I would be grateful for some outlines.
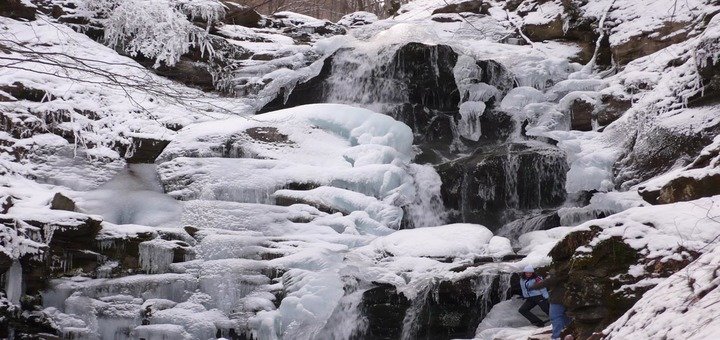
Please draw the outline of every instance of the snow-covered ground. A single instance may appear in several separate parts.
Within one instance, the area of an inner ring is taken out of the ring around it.
[[[591,241],[574,252],[578,257],[608,238],[618,238],[642,255],[644,262],[631,265],[623,292],[652,287],[631,310],[603,332],[610,338],[678,338],[709,339],[718,334],[716,315],[720,195],[653,207],[637,192],[660,190],[675,178],[701,178],[718,175],[717,135],[696,155],[668,156],[676,164],[642,165],[663,131],[692,136],[705,134],[719,124],[718,104],[687,108],[688,101],[703,90],[696,66],[698,45],[717,38],[718,16],[707,18],[718,6],[700,1],[595,1],[581,5],[581,17],[605,21],[610,47],[619,48],[641,35],[664,29],[670,21],[688,26],[687,38],[608,73],[577,62],[581,43],[549,39],[527,43],[517,28],[573,21],[560,1],[527,1],[508,11],[502,1],[489,2],[484,13],[432,13],[463,1],[418,0],[402,7],[396,16],[383,20],[366,13],[355,14],[367,24],[343,28],[348,34],[319,34],[333,23],[293,13],[278,13],[272,18],[278,26],[255,28],[219,23],[212,32],[249,55],[227,64],[219,79],[232,96],[202,91],[168,79],[43,13],[31,22],[0,16],[0,112],[3,128],[0,132],[0,240],[5,300],[18,306],[28,288],[42,296],[42,312],[63,337],[90,338],[199,339],[250,336],[260,339],[343,339],[367,333],[366,293],[386,286],[409,302],[397,336],[408,339],[418,336],[428,301],[439,302],[442,283],[471,284],[480,324],[468,333],[478,339],[523,339],[548,336],[546,330],[532,327],[517,312],[520,301],[509,296],[510,274],[529,264],[539,268],[551,264],[550,250],[570,233],[601,229]],[[369,81],[405,44],[448,45],[458,56],[453,71],[456,88],[464,94],[453,121],[453,152],[472,153],[463,143],[481,141],[480,118],[498,108],[518,125],[510,140],[554,140],[569,164],[565,189],[571,197],[594,193],[585,205],[569,201],[555,210],[561,227],[526,232],[511,241],[476,223],[450,223],[442,201],[442,179],[432,165],[416,163],[415,130],[383,113],[386,98],[404,98],[390,80],[382,88]],[[355,67],[329,77],[330,102],[253,115],[281,94],[288,96],[299,84],[318,75],[330,56]],[[190,23],[184,15],[212,23],[224,14],[216,1],[207,0],[166,12],[169,2],[157,1],[149,13],[165,13],[206,51],[209,32]],[[630,108],[612,122],[601,124],[594,110],[589,129],[572,129],[577,102],[600,107],[607,96],[629,101]],[[167,64],[178,62],[189,47],[167,37],[174,45],[126,45],[125,54],[139,53]],[[52,263],[48,287],[37,287],[23,279],[37,263]],[[653,275],[653,264],[690,259],[694,262],[668,279]],[[478,62],[497,61],[511,76],[483,75]],[[133,1],[103,24],[124,25],[133,17]],[[133,157],[149,150],[157,153],[143,164],[134,164]],[[495,83],[468,81],[498,76]],[[358,18],[346,17],[339,24],[344,26]],[[64,208],[58,193],[73,205]],[[138,40],[144,28],[133,25]],[[159,151],[147,146],[162,142]],[[712,50],[701,50],[716,60]]]

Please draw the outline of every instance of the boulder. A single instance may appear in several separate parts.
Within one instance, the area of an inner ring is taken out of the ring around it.
[[[132,137],[132,142],[131,151],[126,153],[126,162],[132,164],[144,163],[151,164],[155,162],[155,161],[169,143],[171,141],[151,138],[139,137]]]
[[[75,211],[76,209],[76,205],[74,201],[68,197],[59,192],[54,195],[50,205],[50,209],[56,210]]]
[[[613,167],[616,174],[615,182],[618,187],[626,188],[645,181],[653,177],[666,172],[673,167],[687,165],[693,158],[698,156],[700,152],[705,146],[710,145],[714,137],[720,133],[720,124],[714,124],[695,131],[688,131],[676,126],[654,126],[639,133],[633,139],[627,151]]]
[[[567,292],[563,302],[573,322],[568,331],[578,339],[586,339],[601,331],[624,314],[648,291],[660,280],[681,270],[699,256],[712,237],[700,236],[701,241],[697,242],[699,233],[689,237],[695,240],[684,246],[686,234],[677,230],[687,227],[675,225],[675,217],[681,215],[698,221],[695,227],[703,229],[715,222],[705,221],[704,210],[692,204],[677,203],[681,205],[672,208],[648,207],[639,208],[588,223],[568,235],[555,245],[548,255],[552,257],[552,263],[548,268],[550,272],[567,274],[565,285]],[[663,212],[676,210],[665,217],[657,218]]]

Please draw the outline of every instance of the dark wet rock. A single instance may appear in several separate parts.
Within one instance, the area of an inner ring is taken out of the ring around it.
[[[275,204],[281,206],[290,206],[296,204],[304,204],[309,205],[316,208],[321,211],[330,214],[334,214],[339,212],[347,214],[351,211],[340,211],[334,207],[323,204],[322,203],[303,199],[298,197],[282,195],[282,193],[274,193]]]
[[[324,83],[331,74],[332,68],[333,57],[329,56],[323,63],[320,73],[316,76],[304,82],[296,84],[288,95],[286,89],[282,88],[276,97],[256,113],[260,114],[307,104],[318,103],[325,101],[326,96],[326,92]]]
[[[402,293],[398,293],[395,287],[391,285],[380,285],[363,293],[362,301],[360,308],[367,319],[367,328],[363,336],[369,339],[400,339],[403,327],[403,320],[407,311],[410,306],[410,302]]]
[[[717,37],[712,39],[707,38],[700,42],[694,53],[695,59],[695,63],[701,83],[703,86],[702,91],[688,100],[688,105],[695,106],[714,104],[720,102],[720,60],[714,60],[715,57],[713,51],[720,50],[720,38]]]
[[[0,213],[3,214],[7,214],[10,208],[14,207],[14,203],[15,199],[11,196],[6,196],[2,198],[2,201],[0,205]]]
[[[497,99],[502,99],[509,91],[517,86],[515,79],[515,75],[510,72],[507,68],[497,61],[489,59],[483,59],[476,62],[477,66],[481,69],[481,76],[478,81],[494,86],[499,92]],[[491,101],[489,104],[494,104]]]
[[[1,90],[9,94],[18,100],[26,100],[34,102],[40,102],[51,99],[51,97],[48,93],[43,90],[28,87],[24,84],[19,82],[14,82],[13,84],[9,85],[0,86],[0,90]]]
[[[41,248],[23,255],[19,259],[23,269],[23,278],[25,293],[32,296],[45,289],[49,279],[67,275],[75,275],[81,273],[92,273],[100,261],[98,254],[93,251],[94,239],[101,227],[101,221],[91,216],[75,213],[62,212],[64,213],[55,218],[51,216],[33,217],[26,217],[20,216],[4,218],[0,220],[4,226],[16,230],[18,234],[26,238],[39,241],[44,244]]]
[[[720,195],[720,174],[712,174],[700,178],[688,177],[679,177],[672,180],[667,183],[658,190],[646,190],[640,189],[639,192],[644,200],[652,204],[666,204],[686,201],[690,201],[705,197],[711,197],[716,195]]]
[[[596,115],[597,123],[601,126],[606,126],[618,119],[632,106],[632,102],[628,99],[621,98],[611,95],[601,95],[601,104],[597,111]]]
[[[417,297],[424,300],[421,307],[416,315],[406,315],[406,318],[410,318],[415,326],[409,333],[413,339],[439,339],[472,338],[479,323],[494,305],[506,299],[510,289],[510,275],[506,274],[464,278],[456,281],[444,280],[432,285],[426,293]],[[417,301],[413,301],[414,306]]]
[[[233,1],[221,1],[226,7],[226,14],[222,21],[224,23],[232,25],[239,25],[252,28],[259,27],[262,17],[254,8],[242,5]]]
[[[480,149],[473,155],[439,165],[437,169],[443,181],[442,194],[445,206],[452,211],[451,220],[461,222],[479,223],[495,230],[506,223],[514,220],[518,211],[556,207],[564,202],[566,194],[564,189],[568,167],[564,153],[553,146],[529,143],[511,143],[490,148],[486,150]]]
[[[592,127],[593,115],[595,109],[595,105],[586,101],[586,100],[579,98],[575,98],[571,103],[569,109],[570,109],[571,127],[572,130],[587,131],[592,131]]]
[[[76,210],[76,206],[74,201],[68,197],[59,192],[54,195],[50,205],[50,209],[57,210],[74,211]]]
[[[437,22],[444,23],[461,22],[464,20],[459,15],[445,14],[436,14],[431,17],[431,20]]]
[[[133,137],[132,142],[131,151],[126,153],[126,162],[132,164],[144,163],[151,164],[155,162],[155,161],[170,142],[171,141],[151,138]]]
[[[129,235],[115,236],[112,234],[104,235],[96,241],[96,246],[99,252],[103,255],[105,262],[117,262],[116,266],[112,267],[106,275],[110,277],[117,277],[140,273],[141,271],[139,248],[140,244],[158,237],[156,233],[148,231],[149,232],[141,232],[134,235]]]
[[[356,12],[348,14],[343,17],[336,23],[343,26],[351,27],[355,27],[368,25],[373,23],[378,20],[378,16],[372,13],[359,11],[361,12]]]
[[[270,143],[289,144],[295,144],[284,134],[279,132],[277,128],[273,127],[255,127],[246,130],[245,133],[253,139],[259,141]]]
[[[61,339],[61,332],[56,327],[55,323],[43,312],[34,310],[29,310],[13,304],[5,298],[4,295],[0,299],[0,338],[7,339],[41,339],[48,340]]]
[[[532,214],[525,216],[506,224],[498,230],[497,234],[508,238],[511,240],[517,240],[521,235],[531,231],[546,230],[561,226],[561,221],[560,217],[556,211],[543,211],[538,214]]]
[[[367,329],[358,338],[379,339],[398,339],[402,336],[417,339],[437,339],[470,338],[474,336],[476,327],[494,305],[506,299],[512,293],[511,274],[502,274],[471,276],[454,281],[442,280],[431,284],[412,301],[408,300],[402,293],[398,293],[394,285],[380,284],[364,293],[360,307],[367,322]]]
[[[435,9],[432,14],[458,13],[462,13],[467,12],[481,14],[488,14],[488,10],[491,6],[490,4],[484,1],[480,0],[469,0],[467,1],[459,2],[445,5],[445,6]]]
[[[0,16],[8,17],[12,19],[19,20],[29,20],[31,21],[36,19],[36,7],[28,2],[30,1],[16,0],[3,0],[0,4]]]
[[[322,25],[317,24],[318,19],[311,18],[312,22],[305,21],[306,17],[294,16],[293,13],[285,12],[287,13],[277,13],[265,18],[264,27],[270,27],[283,30],[283,33],[295,39],[296,43],[309,43],[313,39],[310,35],[314,34],[324,36],[344,35],[348,32],[345,27],[331,22],[325,19]]]

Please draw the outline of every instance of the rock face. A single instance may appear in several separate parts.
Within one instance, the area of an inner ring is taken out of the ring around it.
[[[483,224],[495,230],[513,219],[518,211],[556,207],[564,202],[566,193],[564,188],[568,166],[563,152],[551,146],[528,143],[511,143],[486,150],[480,149],[473,155],[443,164],[438,167],[438,172],[443,180],[442,195],[447,208],[453,211],[452,220]]]
[[[692,26],[690,22],[678,22],[668,21],[654,31],[653,34],[638,34],[621,43],[611,46],[613,59],[620,64],[624,65],[638,58],[649,55],[671,45],[684,41],[688,38]]]
[[[679,177],[670,181],[658,190],[640,190],[640,193],[644,200],[653,204],[664,204],[695,200],[704,197],[711,197],[715,195],[720,195],[720,174],[713,174],[701,178],[685,177]]]
[[[617,97],[612,95],[603,95],[601,98],[601,103],[600,107],[596,109],[597,115],[597,125],[604,126],[608,125],[616,120],[632,106],[631,101],[626,99]]]
[[[395,287],[391,285],[382,285],[371,289],[363,293],[362,302],[360,308],[367,317],[368,324],[363,336],[368,338],[379,339],[397,339],[401,337],[403,329],[403,320],[407,311],[410,306],[410,301],[402,294],[397,292]]]
[[[720,50],[720,36],[713,36],[711,33],[708,37],[703,39],[695,50],[695,64],[703,86],[703,90],[697,95],[689,100],[689,105],[696,106],[717,103],[720,98],[720,61],[717,50]],[[716,24],[708,28],[708,30],[716,28],[720,25]]]
[[[643,133],[636,136],[629,150],[614,166],[618,174],[615,181],[618,185],[624,187],[642,182],[667,171],[673,166],[684,159],[697,157],[704,147],[712,142],[712,138],[720,132],[720,124],[708,126],[697,132],[678,130],[671,127],[656,126]]]

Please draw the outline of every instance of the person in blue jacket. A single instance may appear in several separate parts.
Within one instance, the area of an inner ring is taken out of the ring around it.
[[[546,324],[530,311],[536,306],[539,306],[545,314],[549,315],[549,307],[548,300],[549,294],[546,288],[534,289],[533,285],[542,282],[542,278],[534,272],[534,268],[529,265],[524,268],[522,276],[520,278],[520,285],[523,297],[525,301],[518,311],[534,325],[538,327],[542,327]]]
[[[550,277],[536,283],[531,286],[532,289],[550,289],[549,305],[550,317],[552,325],[552,340],[560,340],[562,331],[571,321],[566,314],[566,310],[564,303],[566,292],[565,282],[567,282],[567,273],[563,271],[554,270],[549,273]]]

